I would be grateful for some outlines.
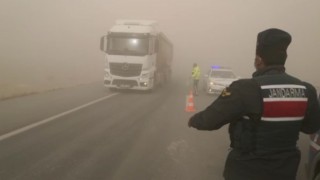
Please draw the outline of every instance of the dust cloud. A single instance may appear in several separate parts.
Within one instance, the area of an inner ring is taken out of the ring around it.
[[[170,38],[174,45],[174,56],[173,73],[174,77],[188,78],[193,62],[197,62],[204,73],[212,64],[232,67],[240,77],[250,77],[254,70],[253,64],[256,36],[258,32],[271,27],[281,28],[289,32],[293,37],[293,41],[288,50],[288,58],[286,66],[288,72],[314,84],[319,85],[318,72],[320,60],[318,54],[320,47],[320,1],[316,0],[305,1],[299,0],[265,0],[204,0],[200,1],[194,0],[137,0],[133,1],[127,0],[58,0],[54,1],[44,0],[1,0],[0,5],[0,20],[1,24],[0,37],[0,98],[69,86],[96,81],[103,81],[104,55],[99,49],[100,38],[113,24],[116,19],[142,19],[158,21],[161,30]]]

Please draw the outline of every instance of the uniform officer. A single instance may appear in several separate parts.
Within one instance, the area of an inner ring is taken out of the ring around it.
[[[226,180],[295,180],[298,167],[300,160],[300,152],[297,147],[297,141],[299,137],[299,132],[310,134],[316,132],[320,127],[320,112],[316,90],[311,84],[300,80],[286,73],[284,65],[287,57],[286,49],[291,42],[291,35],[284,31],[279,29],[268,29],[259,33],[257,37],[256,54],[254,65],[256,69],[251,79],[243,79],[236,81],[226,88],[216,100],[204,110],[196,114],[190,118],[188,125],[199,130],[214,130],[218,129],[224,125],[229,124],[229,131],[231,143],[231,150],[226,160],[225,169],[223,174]]]
[[[198,87],[200,76],[200,67],[195,63],[194,62],[192,71],[193,87],[193,91],[194,95],[198,95]]]

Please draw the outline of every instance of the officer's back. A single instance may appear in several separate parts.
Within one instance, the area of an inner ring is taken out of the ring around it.
[[[297,147],[297,142],[300,131],[309,134],[316,132],[320,127],[320,109],[317,100],[317,94],[315,89],[312,85],[287,74],[284,65],[287,58],[286,50],[291,41],[291,36],[287,32],[277,29],[269,29],[258,34],[257,41],[255,64],[256,70],[251,79],[244,79],[236,81],[223,91],[221,95],[209,106],[204,110],[194,115],[189,121],[189,125],[200,130],[215,130],[226,124],[230,124],[229,131],[232,149],[228,156],[225,167],[224,176],[226,180],[294,180],[296,175],[300,160],[300,152]]]

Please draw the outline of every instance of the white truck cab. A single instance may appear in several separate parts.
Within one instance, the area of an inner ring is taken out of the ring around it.
[[[109,31],[107,35],[101,38],[101,50],[106,53],[106,61],[104,81],[104,85],[109,88],[145,90],[153,90],[157,84],[163,83],[170,77],[172,56],[173,56],[173,51],[171,42],[167,39],[165,35],[157,30],[157,24],[155,21],[137,20],[118,20],[114,26]]]

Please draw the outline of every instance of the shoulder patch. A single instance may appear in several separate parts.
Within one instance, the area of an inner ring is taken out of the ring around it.
[[[231,95],[231,91],[228,90],[228,88],[226,88],[222,91],[221,96],[223,97],[230,96]]]

